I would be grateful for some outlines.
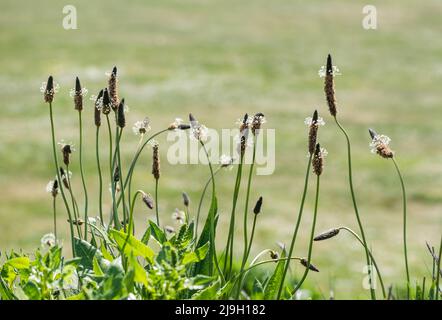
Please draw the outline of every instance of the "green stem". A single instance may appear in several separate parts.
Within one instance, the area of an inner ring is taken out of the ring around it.
[[[79,225],[79,210],[78,205],[76,199],[73,194],[72,186],[71,181],[69,174],[69,165],[66,165],[66,175],[65,177],[68,184],[68,188],[71,198],[76,228],[77,230],[78,236],[81,240],[83,238],[80,226]]]
[[[407,209],[406,192],[404,182],[400,170],[396,161],[393,157],[392,160],[396,169],[400,182],[402,191],[403,203],[403,247],[404,251],[405,267],[406,272],[407,288],[407,299],[409,299],[410,295],[410,279],[408,263],[407,240]]]
[[[84,195],[84,219],[85,223],[84,238],[87,242],[87,229],[88,223],[86,223],[88,220],[88,197],[86,185],[84,175],[82,158],[83,154],[82,155],[83,140],[82,119],[82,112],[80,111],[78,112],[79,116],[79,137],[80,141],[79,146],[79,159],[81,178],[83,187]]]
[[[155,179],[155,198],[156,220],[157,225],[160,226],[159,221],[159,217],[158,194],[158,185],[159,179]]]
[[[347,146],[348,171],[350,191],[354,210],[361,235],[364,245],[367,266],[371,265],[368,251],[368,247],[363,227],[359,213],[356,200],[353,184],[352,172],[351,149],[351,145],[349,137],[346,131],[339,122],[335,116],[334,119],[337,125],[346,138]],[[374,289],[371,284],[370,289],[371,299],[374,300],[376,299],[376,295]],[[370,285],[372,282],[372,274],[369,268]]]
[[[49,103],[49,112],[51,128],[52,147],[53,151],[54,162],[56,174],[59,186],[64,203],[67,211],[70,225],[70,231],[71,239],[72,253],[75,258],[76,254],[74,243],[74,233],[72,217],[71,213],[64,191],[64,187],[61,178],[59,170],[58,160],[57,153],[55,137],[55,131],[53,118],[53,114],[52,103]]]
[[[56,197],[53,197],[53,221],[54,235],[56,239],[58,239],[57,234],[57,227],[56,210]]]
[[[102,204],[103,182],[101,169],[99,151],[99,134],[100,126],[97,126],[96,131],[96,155],[97,167],[99,178],[99,212],[101,223],[104,223],[103,213]]]
[[[212,250],[216,268],[221,278],[223,284],[225,281],[225,279],[223,274],[220,268],[218,260],[216,251],[215,236],[215,216],[214,212],[210,209],[210,217],[209,215],[210,223],[210,230],[211,228],[210,236],[210,240],[211,250]],[[212,186],[212,199],[211,203],[217,202],[216,201],[216,192],[214,174],[211,162],[209,156],[208,152],[203,142],[200,139],[200,142],[207,158],[211,176]]]
[[[375,260],[375,259],[370,250],[368,250],[370,257],[371,261],[372,261],[375,268],[377,272],[378,276],[380,282],[383,295],[384,299],[388,298],[387,297],[385,288],[381,273]],[[352,234],[358,241],[363,247],[364,245],[364,244],[362,240],[356,232],[355,232],[351,229],[347,227],[340,227],[337,229],[341,230],[345,230]]]
[[[200,215],[201,210],[203,201],[208,187],[211,182],[212,178],[211,176],[210,176],[204,187],[199,201],[196,219],[195,228],[195,246],[197,243],[196,239],[197,239],[199,223]],[[218,167],[214,173],[214,175],[215,177],[221,168],[221,165],[220,167]]]
[[[320,179],[320,175],[317,175],[316,184],[315,201],[313,219],[310,238],[308,253],[307,264],[303,276],[295,288],[292,293],[294,296],[296,292],[301,286],[305,280],[309,272],[309,267],[311,263],[311,259],[313,248],[313,242],[315,231],[315,230],[317,215],[319,201]]]
[[[238,166],[235,184],[233,198],[232,208],[230,220],[229,230],[227,242],[225,252],[224,268],[228,278],[230,277],[232,271],[233,259],[233,250],[235,226],[235,215],[240,186],[241,182],[242,171],[244,155],[241,155],[240,160],[239,166]],[[228,268],[226,267],[228,262]]]
[[[118,135],[118,138],[116,142],[116,154],[118,165],[120,180],[122,183],[122,166],[120,148],[120,143],[123,131],[123,128],[118,129],[118,126],[116,130],[116,131]],[[121,194],[123,205],[123,219],[124,223],[123,226],[125,232],[126,230],[127,218],[127,211],[125,199],[125,191],[124,184],[120,183],[121,189]]]
[[[436,286],[435,288],[436,296],[435,298],[437,301],[440,294],[440,286],[439,286],[441,275],[442,270],[441,268],[442,250],[442,234],[441,236],[438,258],[437,264],[437,268],[436,273],[437,271],[436,282]]]
[[[311,153],[308,160],[308,164],[304,181],[304,186],[297,220],[295,228],[293,234],[288,254],[289,258],[292,255],[294,248],[298,232],[300,225],[304,207],[306,197],[308,189],[308,185],[310,172],[312,157]],[[277,296],[277,300],[279,300],[281,296],[284,284],[285,279],[289,268],[289,261],[285,265],[278,292]]]

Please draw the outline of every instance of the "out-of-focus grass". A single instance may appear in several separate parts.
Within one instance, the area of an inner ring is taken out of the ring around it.
[[[120,71],[121,94],[130,105],[129,124],[148,115],[154,131],[162,128],[176,117],[184,118],[191,111],[206,125],[217,129],[234,127],[234,121],[245,113],[263,112],[268,118],[267,128],[276,128],[276,169],[273,176],[255,176],[252,200],[263,194],[265,203],[253,252],[269,247],[274,248],[277,240],[288,244],[296,217],[306,160],[306,129],[302,121],[317,107],[328,124],[320,130],[320,141],[329,151],[322,186],[318,231],[338,225],[347,225],[357,230],[347,187],[344,141],[327,113],[322,90],[323,83],[316,73],[330,51],[343,74],[336,81],[340,117],[352,137],[356,189],[367,236],[388,283],[404,280],[401,240],[401,204],[399,184],[392,164],[369,154],[367,128],[372,127],[390,136],[406,180],[409,196],[409,255],[413,279],[424,274],[428,277],[429,257],[425,250],[425,242],[438,243],[442,225],[442,208],[440,131],[442,120],[440,84],[442,76],[442,51],[440,14],[442,7],[441,1],[371,1],[378,9],[378,29],[367,31],[361,27],[363,1],[201,1],[131,1],[130,5],[119,1],[70,1],[78,10],[78,30],[67,31],[62,28],[62,3],[54,1],[31,2],[3,0],[0,18],[0,98],[0,131],[0,246],[2,250],[21,247],[27,250],[38,245],[41,234],[51,231],[51,199],[44,189],[46,183],[53,175],[47,106],[43,104],[39,86],[51,73],[62,87],[54,104],[58,138],[78,144],[76,117],[69,94],[77,74],[92,94],[106,84],[104,72],[117,65]],[[313,260],[322,272],[310,276],[308,283],[328,295],[330,281],[334,285],[336,298],[367,298],[369,293],[361,288],[364,253],[348,235],[315,245]],[[162,137],[161,218],[170,224],[173,208],[181,206],[181,191],[190,193],[194,212],[203,185],[209,174],[207,166],[172,166],[165,162],[167,143]],[[86,174],[92,195],[97,186],[94,170],[94,131],[90,101],[84,111],[86,120]],[[223,172],[218,179],[222,229],[226,227],[235,172]],[[137,187],[153,193],[153,180],[150,174],[150,152],[141,157],[135,181]],[[313,201],[310,194],[296,254],[305,255]],[[129,162],[137,141],[129,129],[124,139],[124,162]],[[141,208],[136,212],[139,228],[153,214]],[[75,153],[73,169],[76,190],[80,193],[79,174]],[[225,232],[218,232],[221,246]],[[66,222],[60,210],[59,223]],[[104,144],[103,159],[107,155]],[[93,202],[91,210],[98,210]]]

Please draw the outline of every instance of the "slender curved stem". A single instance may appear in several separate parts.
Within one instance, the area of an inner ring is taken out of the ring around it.
[[[400,170],[396,161],[394,157],[392,159],[400,181],[402,191],[403,203],[403,247],[404,251],[405,267],[406,272],[407,288],[407,299],[409,299],[410,295],[410,279],[408,263],[407,240],[407,209],[406,192],[404,182]]]
[[[208,187],[211,182],[212,178],[211,176],[210,176],[204,187],[199,201],[196,219],[195,228],[195,245],[197,244],[196,242],[197,234],[198,236],[198,231],[200,215],[201,210],[203,201]],[[221,168],[221,166],[217,168],[214,173],[214,176],[218,175],[217,174]]]
[[[155,179],[155,204],[156,222],[158,226],[160,226],[159,221],[159,213],[158,196],[158,187],[159,179]]]
[[[211,246],[213,251],[213,255],[216,267],[220,277],[221,277],[223,284],[225,281],[225,279],[223,274],[220,268],[218,260],[216,251],[215,236],[215,215],[211,209],[210,211],[210,217],[209,215],[210,223],[210,227],[211,231],[210,234],[211,242]],[[206,148],[204,143],[200,140],[200,142],[207,158],[211,176],[212,186],[212,202],[213,204],[216,200],[216,189],[215,185],[214,172],[212,166],[207,149]]]
[[[71,199],[73,210],[75,222],[74,223],[76,226],[78,236],[81,240],[83,238],[79,222],[80,217],[79,216],[80,214],[77,202],[75,197],[73,193],[70,175],[69,172],[69,165],[66,165],[66,174],[65,178],[68,184],[68,188]]]
[[[101,223],[104,223],[103,212],[102,203],[103,183],[101,168],[100,162],[99,149],[99,134],[100,126],[96,126],[96,155],[97,167],[99,179],[99,197],[98,195],[99,201],[99,212]]]
[[[378,275],[379,280],[380,282],[383,295],[384,299],[388,298],[387,297],[385,288],[381,273],[375,260],[375,259],[370,250],[369,251],[368,249],[371,260],[372,261]],[[364,244],[362,240],[356,232],[349,228],[344,226],[337,228],[340,230],[345,230],[352,234],[358,241],[363,247],[364,245]]]
[[[52,103],[49,103],[49,113],[51,128],[52,147],[53,151],[54,162],[56,174],[59,186],[61,193],[67,212],[69,220],[70,226],[71,243],[72,249],[72,253],[75,258],[76,254],[74,243],[74,233],[72,217],[70,209],[64,192],[64,188],[60,174],[59,169],[57,153],[56,149],[55,132],[53,117],[53,112]]]
[[[239,192],[241,181],[243,162],[244,157],[245,156],[241,155],[240,162],[238,166],[235,184],[233,197],[232,204],[232,208],[230,220],[229,231],[225,252],[224,270],[229,278],[232,270],[233,260],[234,231],[235,233],[235,216],[236,208]],[[226,266],[228,262],[228,267]]]
[[[309,267],[311,263],[311,259],[313,248],[313,242],[315,231],[318,207],[319,200],[320,180],[320,175],[317,175],[316,183],[315,202],[314,208],[313,219],[311,230],[310,240],[308,252],[307,265],[304,272],[303,276],[295,288],[292,293],[293,296],[302,285],[305,280],[306,279],[310,269]]]
[[[83,187],[84,195],[84,221],[86,222],[88,219],[88,195],[84,175],[82,158],[83,156],[82,152],[83,146],[83,138],[82,117],[82,112],[80,111],[78,112],[79,116],[79,141],[80,139],[79,148],[79,161],[81,178]],[[87,242],[87,229],[88,225],[89,224],[85,223],[84,237]]]
[[[439,285],[442,271],[441,267],[442,251],[442,234],[441,236],[438,258],[437,264],[437,268],[436,285],[435,291],[436,293],[435,300],[438,300],[438,298],[440,294],[440,287]]]
[[[118,135],[118,138],[116,142],[116,158],[117,158],[120,181],[122,181],[122,164],[121,160],[120,143],[123,131],[123,128],[118,129],[118,126],[116,130],[116,131]],[[120,183],[121,190],[121,194],[123,205],[123,222],[124,220],[123,226],[125,232],[126,230],[127,218],[127,209],[125,199],[125,191],[124,184]]]
[[[335,122],[340,130],[344,135],[346,139],[347,145],[348,172],[349,186],[354,210],[361,235],[364,245],[367,266],[371,265],[368,251],[368,247],[365,235],[358,208],[353,185],[352,171],[351,150],[351,145],[349,137],[346,131],[339,122],[335,116],[334,118]],[[374,300],[376,299],[376,295],[374,289],[371,284],[370,289],[371,299]],[[372,282],[372,274],[369,268],[370,285]]]
[[[54,235],[56,239],[58,239],[57,234],[57,226],[56,209],[56,197],[53,197],[53,221]]]
[[[304,183],[303,193],[302,196],[296,224],[292,238],[288,254],[289,258],[293,253],[293,252],[297,236],[300,225],[304,207],[306,197],[308,189],[308,185],[312,158],[312,154],[310,154],[307,167]],[[289,261],[285,265],[278,292],[277,296],[277,300],[279,300],[281,296],[284,284],[285,279],[289,268]]]
[[[140,138],[137,146],[136,153],[139,151],[142,145],[141,144],[144,138],[145,134],[140,134]],[[128,198],[130,202],[131,196],[131,186],[129,183],[128,192]],[[125,181],[125,186],[126,188],[127,184]],[[119,205],[120,200],[120,198],[118,203]]]
[[[251,234],[250,238],[246,255],[246,261],[247,261],[250,254],[251,249],[255,233],[256,224],[257,220],[258,214],[254,214],[253,224],[252,225]]]

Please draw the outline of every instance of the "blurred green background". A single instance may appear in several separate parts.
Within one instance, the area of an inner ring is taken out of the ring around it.
[[[306,162],[306,128],[303,121],[317,107],[327,123],[320,131],[320,141],[329,151],[323,177],[317,231],[341,225],[357,228],[348,190],[344,139],[327,113],[323,92],[323,80],[316,74],[330,52],[343,75],[336,79],[339,117],[348,130],[353,142],[354,182],[367,237],[382,269],[387,284],[401,282],[404,278],[401,229],[402,223],[400,186],[392,163],[369,153],[368,126],[390,136],[406,181],[409,204],[409,259],[413,281],[430,276],[430,257],[425,247],[425,240],[436,246],[440,238],[442,223],[441,81],[442,77],[442,1],[370,1],[378,10],[378,30],[364,30],[361,24],[366,1],[209,0],[115,1],[32,1],[2,0],[0,18],[0,133],[0,250],[22,248],[27,251],[39,246],[40,237],[52,229],[51,196],[44,191],[47,181],[53,177],[48,106],[43,102],[39,87],[50,73],[61,87],[54,104],[58,140],[71,141],[78,146],[77,119],[69,93],[77,74],[91,95],[107,84],[105,73],[115,65],[119,67],[120,93],[130,106],[128,125],[147,116],[151,117],[153,132],[161,129],[177,117],[185,118],[190,111],[209,127],[218,129],[235,127],[235,121],[245,113],[263,112],[267,117],[266,127],[276,129],[276,170],[272,176],[255,176],[251,203],[261,194],[264,198],[264,209],[258,223],[258,232],[252,254],[267,248],[277,249],[276,242],[289,243],[299,205]],[[369,293],[362,288],[364,256],[360,246],[348,235],[342,234],[337,238],[314,245],[313,261],[322,272],[310,275],[307,284],[327,297],[332,288],[336,298],[369,298]],[[172,166],[165,161],[167,144],[163,136],[160,140],[162,151],[162,170],[160,198],[161,220],[171,225],[173,208],[182,208],[181,191],[189,192],[195,212],[201,190],[209,174],[207,166],[184,165]],[[93,114],[91,101],[85,100],[85,159],[92,211],[98,210],[94,193],[97,187],[95,171]],[[217,176],[222,229],[227,227],[235,171],[226,171]],[[151,155],[147,150],[140,159],[134,186],[152,193],[154,184],[150,173]],[[306,255],[314,195],[310,192],[295,254]],[[68,3],[77,8],[78,30],[66,30],[62,28],[63,8]],[[129,163],[138,140],[128,129],[124,140],[124,163]],[[74,187],[81,204],[78,156],[73,156]],[[153,214],[140,207],[136,212],[139,232]],[[66,252],[69,247],[66,218],[60,209],[59,222],[63,229]],[[226,232],[220,231],[218,248],[222,248]],[[242,196],[238,216],[241,220],[244,200]],[[103,164],[108,146],[103,142]],[[236,248],[242,249],[239,237]]]

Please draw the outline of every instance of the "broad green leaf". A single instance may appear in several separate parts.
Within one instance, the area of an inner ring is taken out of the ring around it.
[[[197,249],[193,252],[189,252],[185,254],[182,260],[182,264],[185,265],[191,263],[198,262],[204,259],[206,256],[210,246],[210,245],[209,241],[207,243]]]
[[[28,257],[16,257],[18,258],[13,258],[5,262],[7,263],[4,264],[7,264],[16,269],[28,269],[30,265],[30,261]]]
[[[101,253],[98,249],[87,242],[83,240],[76,238],[74,238],[74,243],[76,255],[81,258],[80,264],[84,266],[84,267],[88,269],[92,269],[93,267],[92,263],[94,257],[98,257],[96,258],[99,259],[102,257]]]
[[[113,261],[114,259],[110,253],[109,252],[103,244],[100,249],[101,252],[104,258],[109,261]]]
[[[159,228],[154,222],[150,220],[149,222],[152,236],[153,236],[155,240],[157,240],[160,244],[161,245],[167,241],[166,235],[165,235],[164,231]]]
[[[282,278],[285,264],[285,260],[280,260],[277,265],[273,274],[269,280],[266,286],[264,293],[264,299],[267,300],[274,300],[276,297],[277,292],[278,294],[279,287],[281,283]],[[284,252],[282,252],[281,257],[284,258],[285,256]]]
[[[93,270],[96,276],[103,276],[104,274],[102,270],[96,257],[94,255],[93,262]]]
[[[145,258],[150,262],[152,262],[155,254],[151,248],[144,244],[133,236],[127,234],[122,231],[119,231],[112,229],[109,232],[118,245],[121,251],[122,249],[127,256],[132,252],[137,255],[141,256]]]
[[[193,295],[191,299],[194,300],[213,300],[216,298],[218,289],[220,285],[220,283],[218,280],[211,285],[204,289],[199,291]]]
[[[41,298],[41,296],[40,291],[38,287],[34,282],[30,281],[28,281],[23,288],[23,290],[30,300],[40,300]]]
[[[12,291],[9,288],[1,276],[0,279],[0,300],[16,300],[16,298]]]
[[[152,227],[148,226],[141,239],[141,242],[147,245],[148,245],[149,239],[150,241],[151,232],[151,228]]]
[[[131,266],[134,270],[134,278],[135,282],[141,283],[147,287],[148,285],[147,273],[145,269],[144,269],[133,255],[131,255],[130,260],[130,268]]]

